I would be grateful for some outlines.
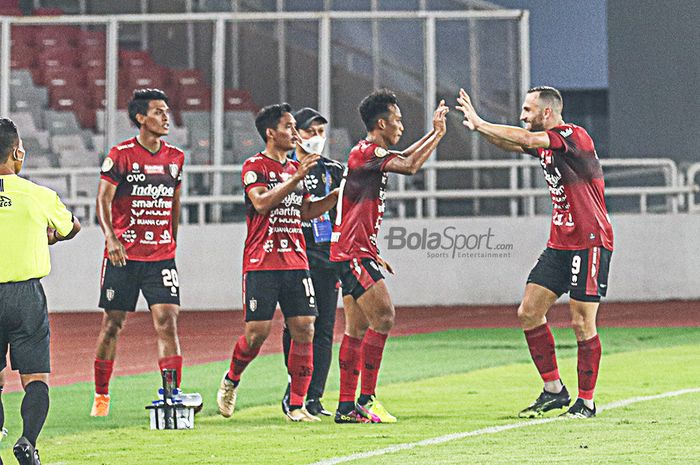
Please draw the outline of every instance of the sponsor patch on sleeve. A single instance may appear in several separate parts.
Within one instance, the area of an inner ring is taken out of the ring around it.
[[[249,171],[245,174],[244,179],[244,184],[247,186],[252,184],[256,182],[258,178],[257,174],[253,171]]]
[[[102,172],[107,172],[111,170],[114,165],[114,164],[113,160],[109,157],[107,157],[103,162],[101,168]]]
[[[377,158],[383,158],[389,154],[388,150],[385,149],[381,147],[376,147],[374,153]]]

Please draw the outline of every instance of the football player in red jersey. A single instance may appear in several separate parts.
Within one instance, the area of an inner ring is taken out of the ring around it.
[[[578,343],[578,398],[564,415],[576,418],[588,418],[596,414],[593,398],[601,356],[601,347],[596,326],[596,316],[601,296],[606,296],[609,266],[613,248],[613,233],[605,202],[603,172],[592,140],[583,127],[563,122],[563,101],[559,90],[544,86],[530,89],[526,96],[520,117],[526,128],[494,124],[485,121],[477,114],[467,93],[462,88],[458,99],[466,127],[481,134],[490,142],[506,150],[527,153],[540,160],[552,199],[553,209],[549,241],[527,279],[524,297],[518,311],[518,317],[525,334],[531,355],[544,383],[543,391],[533,404],[520,412],[520,417],[535,417],[553,409],[570,405],[570,397],[560,378],[556,360],[554,340],[546,319],[548,310],[562,294],[569,292],[571,321]]]
[[[382,222],[387,174],[391,172],[406,175],[414,175],[432,154],[445,133],[448,108],[442,100],[433,115],[433,129],[401,153],[388,149],[398,143],[404,130],[401,112],[396,95],[385,89],[376,91],[364,98],[359,107],[359,112],[368,132],[366,138],[360,141],[350,152],[343,181],[331,243],[331,261],[336,262],[341,281],[346,325],[339,356],[340,372],[340,398],[335,417],[335,423],[395,422],[396,418],[387,412],[375,395],[378,373],[387,336],[394,324],[395,311],[380,268],[383,264],[377,250],[377,235]],[[356,390],[360,372],[362,376],[360,395],[355,403]]]
[[[97,216],[106,240],[101,279],[101,293],[99,305],[104,311],[94,365],[96,391],[91,416],[107,416],[109,411],[109,383],[116,353],[118,336],[126,320],[127,313],[135,310],[139,292],[143,293],[149,307],[157,335],[159,368],[176,370],[178,387],[181,379],[182,360],[177,332],[177,320],[180,302],[179,281],[175,262],[176,242],[180,212],[180,188],[184,155],[182,151],[161,139],[168,134],[170,118],[167,95],[158,89],[136,89],[128,106],[129,118],[139,129],[138,135],[113,147],[103,162],[97,198]]]
[[[303,405],[313,373],[313,349],[314,323],[317,313],[315,294],[310,273],[302,222],[320,216],[336,204],[338,195],[337,188],[321,199],[312,200],[302,181],[319,160],[319,155],[311,155],[299,162],[287,158],[287,153],[292,150],[300,140],[290,106],[286,103],[266,106],[256,116],[256,127],[265,143],[265,150],[246,160],[242,170],[242,181],[245,191],[247,235],[244,248],[243,279],[243,296],[245,315],[245,333],[238,339],[234,349],[229,370],[223,375],[217,395],[218,410],[225,418],[233,415],[241,373],[257,355],[271,329],[274,312],[279,303],[291,336],[291,341],[287,366],[290,379],[289,411],[284,412],[291,421],[319,421],[318,417],[310,414]]]

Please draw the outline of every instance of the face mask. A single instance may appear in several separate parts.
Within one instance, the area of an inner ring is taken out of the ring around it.
[[[326,139],[320,136],[314,136],[310,138],[305,140],[303,140],[300,144],[304,151],[310,154],[321,154],[323,151],[325,145]]]

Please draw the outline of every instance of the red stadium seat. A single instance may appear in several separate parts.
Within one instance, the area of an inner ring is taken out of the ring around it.
[[[56,87],[82,87],[85,81],[85,77],[80,69],[72,67],[50,67],[39,71],[41,72],[41,79],[40,81],[50,89]]]
[[[13,25],[11,28],[11,41],[13,46],[19,45],[28,46],[33,46],[35,43],[35,33],[37,29],[36,26],[21,26]]]
[[[106,47],[106,33],[103,31],[79,30],[77,34],[76,40],[77,46],[84,50],[88,48],[95,48],[103,50],[103,55]]]
[[[163,69],[157,65],[153,65],[148,67],[139,67],[120,70],[119,79],[119,86],[128,87],[132,89],[141,88],[163,88],[165,84],[164,74],[165,74]]]
[[[0,0],[0,8],[19,8],[20,7],[19,0]]]
[[[35,57],[35,49],[27,44],[17,43],[11,47],[11,69],[28,69],[34,67]]]
[[[102,69],[104,74],[106,59],[104,47],[103,49],[95,48],[81,48],[77,48],[78,62],[79,67],[85,70],[96,68]]]
[[[176,105],[176,109],[178,112],[189,111],[211,111],[211,90],[207,87],[197,87],[195,88],[181,88],[177,96]]]
[[[65,48],[74,46],[78,29],[72,26],[44,26],[36,28],[34,40],[36,48],[60,47]]]
[[[89,104],[80,104],[74,107],[74,111],[76,115],[76,118],[82,127],[90,129],[94,131],[96,128],[96,116],[95,109],[90,107]]]
[[[148,51],[126,50],[119,50],[119,64],[120,68],[125,69],[155,66],[155,63]]]
[[[35,65],[37,68],[52,67],[71,67],[75,65],[76,59],[76,48],[63,48],[55,47],[46,49],[39,53],[36,60]]]
[[[67,86],[57,86],[49,88],[49,106],[53,109],[59,111],[71,111],[76,106],[87,106],[87,102],[85,90],[82,86],[74,85],[69,85]]]
[[[0,6],[0,16],[23,16],[23,12],[21,9],[12,7],[4,7]]]
[[[39,8],[35,8],[31,11],[33,16],[60,16],[64,15],[64,11],[60,8],[41,7]]]
[[[224,98],[225,98],[224,107],[224,111],[257,111],[257,108],[253,101],[251,96],[248,91],[239,89],[225,89]]]

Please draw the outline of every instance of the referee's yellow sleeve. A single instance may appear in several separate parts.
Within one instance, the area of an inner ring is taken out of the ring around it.
[[[60,199],[56,193],[53,193],[53,200],[47,205],[48,209],[46,213],[50,227],[54,229],[62,236],[67,236],[73,230],[73,216]]]

